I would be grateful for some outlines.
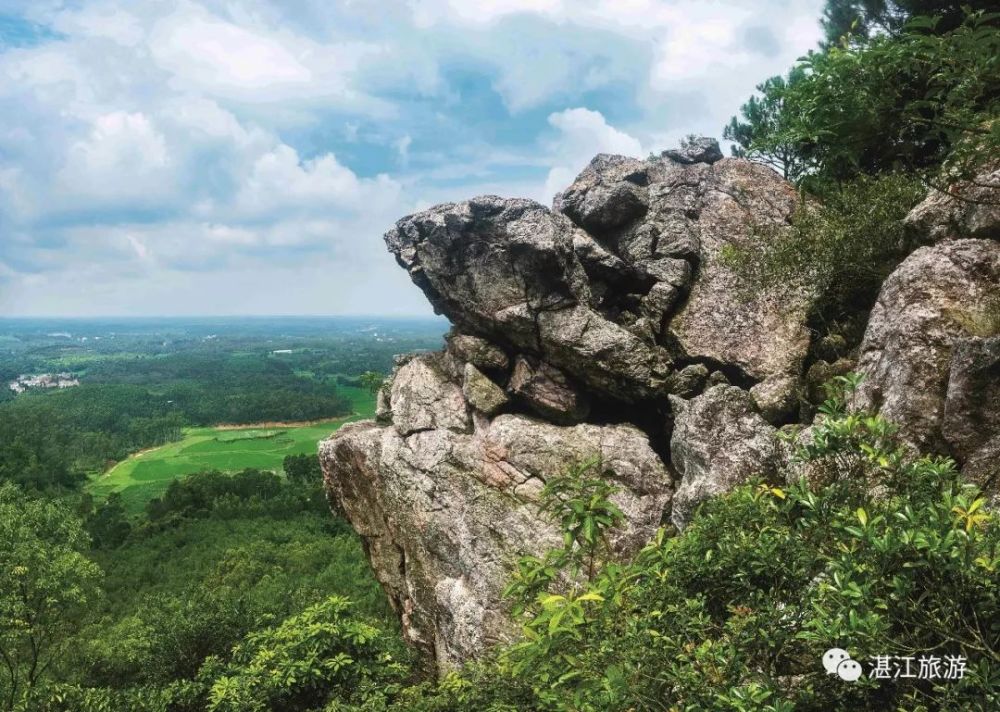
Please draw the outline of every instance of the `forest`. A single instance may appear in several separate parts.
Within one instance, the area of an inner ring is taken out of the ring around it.
[[[445,326],[434,322],[377,326],[382,342],[357,323],[319,335],[302,326],[256,325],[226,334],[216,325],[152,327],[93,346],[45,335],[56,328],[4,324],[0,377],[68,370],[82,385],[53,392],[4,393],[0,408],[0,709],[6,712],[552,712],[872,710],[1000,710],[1000,529],[979,489],[963,479],[953,460],[901,447],[891,421],[848,406],[859,381],[849,373],[828,378],[815,427],[785,435],[795,463],[820,469],[826,486],[755,481],[703,504],[680,534],[667,524],[632,562],[615,561],[608,541],[623,519],[594,461],[552,475],[541,494],[542,509],[562,526],[562,546],[520,561],[505,594],[523,634],[518,641],[438,678],[404,643],[396,618],[366,562],[362,544],[344,519],[329,512],[315,456],[292,456],[280,471],[193,472],[173,482],[138,515],[127,513],[119,497],[93,498],[82,491],[89,476],[139,450],[178,439],[186,426],[308,420],[347,415],[351,406],[337,388],[364,384],[363,373],[389,374],[395,353],[438,348]],[[821,294],[809,319],[827,349],[857,342],[883,279],[915,248],[900,221],[931,189],[959,194],[975,182],[1000,152],[1000,13],[991,1],[826,0],[823,43],[780,76],[765,78],[724,128],[735,155],[767,164],[795,183],[801,206],[781,236],[725,255],[748,293],[763,284],[807,285]],[[838,639],[852,639],[859,653],[909,655],[928,650],[969,661],[961,677],[857,682],[804,673]],[[987,305],[988,331],[1000,335],[1000,305]]]

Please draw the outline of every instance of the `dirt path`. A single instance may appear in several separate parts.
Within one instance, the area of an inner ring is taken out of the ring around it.
[[[223,424],[208,426],[197,426],[221,430],[269,429],[275,428],[305,427],[309,426],[335,422],[348,419],[357,416],[356,412],[349,415],[305,421],[292,421],[288,422],[270,421],[247,424]]]

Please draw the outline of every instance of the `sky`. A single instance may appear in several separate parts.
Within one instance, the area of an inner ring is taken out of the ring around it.
[[[56,316],[288,314],[430,314],[429,305],[387,252],[381,236],[398,218],[433,205],[483,194],[532,198],[546,204],[600,151],[641,157],[674,146],[688,133],[720,137],[723,126],[764,78],[784,72],[819,41],[822,0],[0,0],[0,316]]]

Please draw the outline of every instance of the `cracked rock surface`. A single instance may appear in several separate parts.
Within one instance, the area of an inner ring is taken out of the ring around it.
[[[717,142],[701,139],[648,160],[600,154],[548,208],[533,201],[485,196],[438,206],[401,219],[385,236],[387,247],[434,307],[454,324],[442,352],[402,357],[378,395],[376,420],[346,425],[321,445],[320,456],[330,501],[358,530],[376,575],[402,621],[405,636],[441,671],[456,666],[516,634],[501,596],[521,555],[540,554],[560,541],[556,524],[537,510],[544,481],[585,460],[600,458],[601,475],[615,481],[625,522],[613,541],[617,557],[631,557],[666,522],[683,528],[701,502],[755,477],[775,478],[782,454],[775,436],[828,376],[855,368],[855,353],[843,359],[846,344],[816,344],[809,363],[811,295],[761,292],[742,299],[724,257],[728,247],[778,234],[796,209],[797,191],[772,170],[748,161],[721,157]],[[1000,283],[1000,242],[952,239],[913,253],[885,283],[856,365],[868,375],[857,400],[900,422],[904,437],[916,445],[937,447],[957,457],[982,483],[993,481],[1000,447],[1000,345],[985,305]],[[925,206],[919,219],[927,232],[960,219],[937,203]],[[990,229],[982,212],[959,217],[982,234]]]
[[[968,476],[986,486],[994,486],[1000,473],[1000,312],[1000,242],[991,240],[959,239],[916,250],[885,280],[862,343],[858,371],[865,376],[855,398],[855,406],[876,410],[897,425],[904,440],[918,450],[953,455]]]

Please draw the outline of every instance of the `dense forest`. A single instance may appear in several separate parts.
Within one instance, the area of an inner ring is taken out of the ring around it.
[[[0,416],[0,710],[24,712],[389,712],[716,710],[1000,710],[1000,531],[978,490],[962,480],[951,460],[915,454],[899,446],[890,421],[847,407],[857,379],[843,374],[829,383],[819,422],[806,437],[788,433],[795,462],[829,472],[825,487],[752,482],[704,505],[681,534],[664,529],[632,563],[613,562],[607,541],[622,517],[609,499],[614,489],[586,463],[550,479],[542,504],[564,527],[564,546],[520,562],[507,594],[525,636],[483,660],[435,680],[407,649],[350,528],[327,510],[315,457],[288,459],[283,472],[191,473],[131,518],[116,497],[97,502],[78,491],[85,473],[143,447],[171,440],[185,425],[327,417],[346,412],[336,387],[371,371],[388,373],[393,353],[434,346],[419,334],[382,341],[349,339],[326,349],[304,334],[262,345],[260,333],[228,341],[205,333],[168,344],[148,336],[85,359],[79,347],[18,337],[0,376],[64,369],[79,375],[83,385],[61,391],[4,396]],[[817,342],[834,351],[857,341],[882,279],[914,248],[901,218],[932,188],[962,194],[1000,150],[1000,17],[993,2],[926,2],[922,0],[826,0],[823,44],[780,77],[766,78],[724,129],[738,155],[769,164],[795,183],[802,198],[795,220],[779,238],[726,255],[748,291],[760,283],[806,285],[821,294],[812,317]],[[844,685],[836,677],[795,674],[821,657],[831,641],[847,637],[865,654],[976,654],[961,677]]]
[[[389,372],[394,353],[437,346],[442,330],[441,324],[389,325],[361,323],[304,325],[295,321],[252,320],[230,324],[211,322],[184,325],[168,322],[55,323],[11,320],[0,323],[6,337],[0,343],[0,374],[6,382],[23,374],[67,372],[80,380],[80,386],[62,389],[30,389],[17,396],[5,386],[0,404],[0,478],[35,487],[78,487],[89,472],[98,472],[136,451],[179,439],[184,427],[276,421],[307,421],[350,414],[352,405],[342,388],[357,385],[365,372]],[[394,330],[389,340],[378,340],[377,328]],[[73,336],[64,336],[58,329],[75,329]]]

